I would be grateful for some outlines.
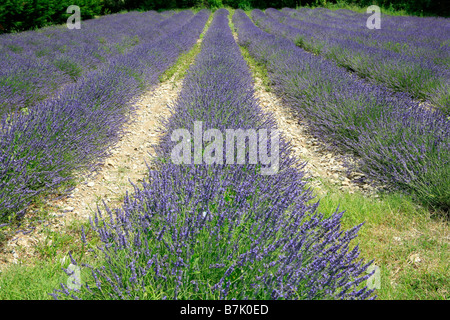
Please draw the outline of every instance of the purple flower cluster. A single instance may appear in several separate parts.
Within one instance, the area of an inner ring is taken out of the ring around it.
[[[108,148],[116,142],[121,133],[123,124],[127,121],[129,113],[133,111],[133,104],[137,96],[150,86],[157,84],[159,75],[173,65],[180,54],[193,46],[198,38],[209,16],[209,11],[203,10],[195,15],[187,13],[191,17],[185,24],[172,20],[178,27],[174,30],[167,24],[165,30],[172,30],[158,40],[140,43],[132,50],[125,54],[109,59],[107,64],[80,77],[75,83],[66,85],[57,96],[46,100],[29,109],[27,113],[16,113],[3,116],[0,123],[0,219],[4,220],[14,215],[21,216],[30,202],[38,194],[51,191],[72,178],[73,170],[85,170],[90,172],[107,153]]]
[[[83,21],[81,29],[70,30],[63,26],[45,28],[37,31],[30,31],[14,34],[0,35],[0,115],[6,113],[31,107],[41,101],[59,94],[61,89],[80,80],[83,75],[107,67],[112,60],[133,50],[140,43],[148,44],[159,39],[163,36],[176,30],[194,15],[189,11],[183,11],[165,20],[161,15],[153,11],[142,13],[135,12],[105,16],[98,19]]]
[[[305,187],[303,166],[292,157],[289,144],[282,138],[280,144],[280,172],[274,175],[260,175],[261,165],[203,164],[188,164],[178,165],[171,162],[170,153],[174,145],[170,138],[174,129],[185,128],[192,132],[195,121],[203,121],[205,127],[220,129],[276,128],[272,116],[263,113],[255,99],[251,73],[229,28],[227,9],[216,10],[214,18],[203,40],[202,49],[188,73],[170,118],[165,124],[167,133],[157,149],[158,169],[150,171],[141,188],[136,186],[134,194],[125,198],[123,208],[102,216],[100,209],[91,224],[102,241],[99,266],[88,266],[92,272],[92,286],[88,283],[78,292],[68,292],[64,286],[52,294],[55,298],[71,298],[102,299],[160,299],[164,297],[175,299],[360,299],[373,298],[373,290],[369,290],[361,283],[369,277],[365,272],[370,263],[365,264],[359,257],[358,245],[351,249],[350,241],[357,236],[360,225],[347,231],[341,230],[340,221],[343,213],[337,211],[327,218],[317,212],[318,203],[311,203],[311,191]]]
[[[354,19],[349,19],[348,15],[335,14],[331,19],[330,14],[317,21],[316,16],[326,15],[322,12],[311,16],[307,13],[297,13],[290,16],[286,9],[282,12],[274,9],[267,9],[264,14],[261,10],[252,11],[252,16],[257,24],[267,32],[286,37],[305,49],[324,56],[330,59],[363,77],[384,85],[396,91],[404,91],[419,99],[428,100],[436,107],[448,114],[450,110],[450,45],[448,41],[448,34],[450,30],[450,23],[444,19],[428,19],[412,18],[410,25],[406,25],[386,17],[382,17],[383,27],[378,30],[370,30],[364,26],[368,15],[359,15]],[[418,34],[417,40],[413,40],[412,34]],[[407,31],[397,31],[402,27]],[[420,28],[421,32],[416,31]]]
[[[297,113],[309,121],[311,131],[320,138],[334,144],[345,151],[353,152],[360,160],[359,166],[370,178],[396,188],[400,188],[412,193],[422,201],[435,207],[448,210],[450,206],[450,121],[444,114],[421,107],[404,93],[392,93],[385,87],[372,84],[357,78],[343,68],[338,67],[332,62],[311,54],[294,45],[292,41],[266,33],[254,25],[250,19],[240,11],[237,11],[234,18],[238,31],[240,43],[248,48],[251,55],[267,66],[274,88]],[[254,12],[257,21],[262,12]]]

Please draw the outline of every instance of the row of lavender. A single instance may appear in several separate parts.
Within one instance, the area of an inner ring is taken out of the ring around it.
[[[75,82],[88,72],[107,66],[110,60],[127,53],[132,50],[140,43],[149,43],[157,40],[166,34],[172,32],[188,21],[194,14],[189,11],[183,11],[165,20],[162,16],[153,11],[143,13],[133,12],[125,14],[117,14],[83,22],[80,30],[75,29],[70,30],[62,26],[45,28],[38,31],[31,31],[15,34],[7,34],[0,37],[0,114],[23,109],[30,107],[45,99],[56,95],[64,86]]]
[[[209,11],[202,10],[176,30],[167,34],[156,42],[141,43],[133,50],[126,54],[110,59],[107,65],[80,78],[76,83],[65,86],[57,97],[49,99],[31,108],[28,113],[18,113],[3,116],[0,125],[0,219],[4,220],[24,213],[28,204],[38,195],[52,190],[71,180],[74,170],[91,171],[101,159],[107,155],[107,150],[119,138],[123,126],[133,108],[134,99],[148,87],[157,83],[159,75],[174,63],[180,54],[193,46],[198,38],[209,16]]]
[[[274,9],[267,9],[264,14],[261,10],[252,10],[252,17],[258,26],[273,34],[286,37],[305,49],[321,55],[334,61],[339,65],[355,71],[358,75],[397,91],[407,92],[416,98],[430,101],[432,105],[446,113],[450,114],[450,69],[435,61],[440,59],[444,62],[449,60],[450,46],[440,43],[434,45],[428,44],[422,50],[422,55],[409,55],[399,51],[390,50],[354,40],[360,33],[362,38],[367,38],[364,32],[357,32],[346,29],[345,20],[343,19],[341,28],[332,27],[300,20],[290,17],[286,14]],[[385,37],[384,41],[395,41],[389,32]],[[436,53],[434,57],[429,58],[432,52]],[[412,48],[416,48],[416,44],[411,44]],[[374,33],[379,30],[370,30]],[[373,41],[379,42],[379,38]]]
[[[445,115],[421,107],[404,93],[394,93],[382,86],[376,86],[355,77],[344,69],[336,66],[333,62],[311,54],[296,46],[293,42],[267,33],[256,27],[243,12],[237,11],[234,18],[238,31],[240,44],[248,48],[251,55],[267,66],[274,87],[297,113],[309,121],[311,131],[321,138],[334,144],[343,150],[355,153],[360,160],[359,168],[371,178],[384,184],[410,192],[426,203],[448,211],[450,207],[450,122]]]
[[[177,143],[171,134],[182,127],[195,136],[195,122],[202,122],[203,130],[215,129],[219,134],[227,129],[262,129],[275,130],[274,119],[263,113],[255,100],[251,74],[231,33],[227,10],[219,9],[202,43],[202,50],[186,76],[181,93],[165,126],[167,133],[158,148],[158,156],[166,161],[159,162],[158,170],[150,172],[142,187],[135,187],[135,194],[125,199],[123,210],[108,211],[102,220],[96,215],[92,226],[101,239],[100,266],[86,266],[92,271],[92,279],[85,282],[79,291],[71,290],[64,285],[52,294],[55,298],[108,299],[341,299],[363,299],[372,297],[372,291],[359,284],[369,276],[363,272],[369,266],[358,259],[358,248],[349,251],[349,243],[357,234],[359,226],[345,232],[340,230],[341,213],[335,213],[328,219],[316,212],[317,204],[308,204],[312,194],[306,189],[302,167],[291,158],[290,147],[282,138],[280,145],[280,173],[273,175],[261,175],[261,166],[254,164],[224,164],[217,159],[226,154],[226,148],[236,151],[234,146],[212,148],[210,143],[200,144],[204,157],[216,157],[215,164],[174,164],[171,160],[172,150]],[[193,144],[188,141],[188,149],[195,152]],[[205,140],[218,143],[211,136]]]

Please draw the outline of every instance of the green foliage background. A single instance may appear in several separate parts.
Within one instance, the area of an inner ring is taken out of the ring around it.
[[[71,5],[78,5],[81,9],[82,19],[88,19],[101,14],[104,7],[103,1],[97,0],[0,0],[0,32],[21,31],[40,27],[48,25],[65,23],[71,14],[66,13],[67,7]]]
[[[123,11],[136,10],[161,10],[190,8],[194,7],[216,9],[224,6],[248,10],[252,8],[258,8],[263,9],[271,7],[276,8],[306,6],[325,6],[336,3],[343,6],[350,5],[365,7],[374,4],[390,10],[400,10],[413,15],[429,15],[450,16],[450,6],[446,5],[447,0],[0,0],[0,33],[33,29],[48,25],[65,23],[70,15],[65,11],[69,5],[78,5],[81,9],[81,19],[88,19],[101,15]]]

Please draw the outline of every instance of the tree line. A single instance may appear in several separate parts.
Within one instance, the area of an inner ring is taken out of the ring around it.
[[[81,9],[82,19],[87,19],[106,14],[132,10],[165,10],[191,8],[195,7],[215,9],[225,7],[240,8],[246,10],[254,8],[264,9],[269,7],[276,8],[288,7],[293,8],[301,6],[326,6],[331,4],[346,5],[356,5],[364,8],[375,3],[383,8],[388,8],[392,10],[402,10],[409,14],[416,15],[427,15],[450,16],[450,6],[445,5],[446,0],[2,0],[0,4],[0,33],[15,31],[20,31],[38,28],[48,25],[65,23],[70,14],[65,11],[69,5],[78,5]]]

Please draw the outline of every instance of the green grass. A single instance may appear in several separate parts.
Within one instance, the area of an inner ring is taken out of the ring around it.
[[[53,299],[49,294],[55,289],[60,287],[60,283],[67,284],[68,276],[61,268],[67,268],[71,262],[67,252],[71,252],[77,263],[87,263],[94,264],[96,262],[88,250],[98,243],[98,239],[97,234],[93,233],[88,222],[84,223],[77,221],[73,221],[62,231],[51,231],[47,229],[43,230],[47,237],[43,242],[36,243],[33,247],[35,254],[31,257],[20,261],[16,264],[9,263],[7,268],[0,269],[0,300],[42,300]],[[81,226],[84,227],[89,245],[83,246],[81,239]],[[89,279],[90,275],[86,268],[81,268],[81,277],[82,281]]]
[[[130,36],[123,37],[122,42],[115,44],[116,51],[120,54],[123,54],[134,47],[139,44],[139,37],[136,35],[132,37]],[[102,43],[104,43],[104,41],[100,41]],[[100,38],[102,39],[104,40],[104,38]]]
[[[21,46],[15,45],[7,45],[8,48],[15,53],[20,53],[24,50],[23,49]]]
[[[19,264],[10,266],[8,270],[0,273],[0,300],[47,300],[53,298],[47,294],[53,291],[53,289],[59,287],[59,283],[66,283],[67,277],[61,269],[62,266],[60,262],[50,263],[47,261],[39,261],[36,265],[29,267],[24,266]]]
[[[56,60],[53,62],[56,67],[63,72],[70,76],[73,81],[80,77],[83,71],[81,67],[76,63],[71,61],[70,60],[65,58],[61,58],[61,59]]]
[[[381,194],[379,198],[369,198],[358,192],[352,194],[337,189],[325,183],[325,189],[317,192],[320,200],[319,211],[326,213],[332,213],[337,206],[345,213],[342,220],[344,229],[365,222],[357,239],[364,259],[375,259],[375,264],[381,268],[381,289],[377,290],[378,299],[450,299],[450,293],[450,234],[448,220],[438,213],[430,213],[427,209],[415,204],[411,198],[400,193]],[[421,260],[416,263],[415,256]]]

